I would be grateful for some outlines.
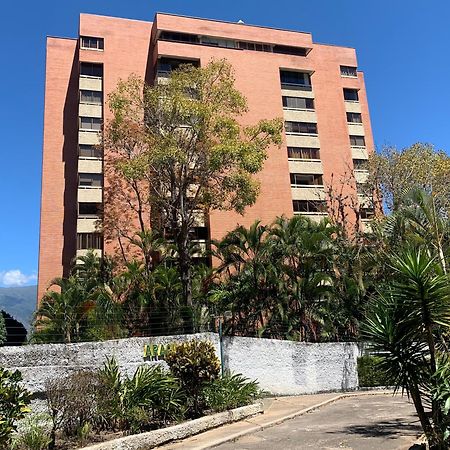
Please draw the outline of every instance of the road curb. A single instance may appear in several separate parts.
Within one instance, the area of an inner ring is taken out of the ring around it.
[[[242,437],[277,425],[289,420],[300,416],[345,398],[373,395],[380,395],[393,394],[393,391],[382,391],[376,390],[374,391],[369,391],[346,393],[340,394],[332,398],[295,412],[274,420],[261,425],[256,425],[251,428],[230,435],[226,437],[211,441],[206,445],[201,445],[195,448],[195,450],[206,450],[214,448],[225,443],[234,441]]]

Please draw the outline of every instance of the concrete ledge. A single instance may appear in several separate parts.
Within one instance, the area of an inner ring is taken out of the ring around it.
[[[181,440],[219,426],[241,420],[258,414],[263,413],[263,403],[256,403],[254,404],[215,414],[179,424],[174,426],[139,434],[124,437],[86,447],[82,450],[146,450],[176,440]]]

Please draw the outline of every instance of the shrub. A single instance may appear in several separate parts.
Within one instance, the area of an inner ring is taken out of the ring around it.
[[[180,343],[172,346],[166,355],[166,361],[169,366],[172,373],[179,379],[186,394],[189,397],[193,414],[196,416],[201,413],[201,392],[206,383],[212,382],[218,377],[220,370],[220,362],[216,355],[214,346],[211,342],[194,340],[188,342]]]
[[[5,321],[3,315],[1,311],[0,312],[0,346],[6,342],[7,338],[7,333]]]
[[[240,374],[232,374],[228,373],[223,377],[215,380],[205,385],[203,392],[203,396],[207,407],[217,412],[231,409],[250,404],[262,394],[256,381],[252,381]]]
[[[100,391],[100,379],[97,373],[88,371],[78,371],[68,377],[47,381],[46,386],[47,398],[47,402],[51,417],[52,423],[52,429],[50,434],[51,440],[51,446],[54,446],[57,431],[61,431],[66,435],[72,437],[78,437],[81,429],[88,424],[95,424],[98,418],[97,409],[98,399]]]
[[[100,397],[99,404],[99,415],[103,419],[103,423],[125,431],[136,432],[143,431],[165,425],[169,422],[183,418],[185,400],[178,381],[172,374],[165,371],[159,366],[140,366],[132,377],[122,377],[115,359],[110,359],[98,373],[102,384],[103,393]]]
[[[48,422],[49,416],[41,414],[36,414],[27,418],[21,427],[21,430],[15,438],[11,448],[14,450],[44,450],[48,449],[51,443],[51,439],[49,429]]]
[[[31,400],[31,394],[24,388],[19,385],[22,380],[22,374],[17,370],[13,372],[0,367],[0,448],[7,448],[11,441],[12,434],[17,428],[17,421],[24,418],[30,410],[28,406]]]
[[[384,371],[380,370],[378,366],[382,359],[381,357],[370,355],[365,355],[358,358],[357,365],[359,384],[360,387],[367,387],[388,386],[391,384],[388,377]]]

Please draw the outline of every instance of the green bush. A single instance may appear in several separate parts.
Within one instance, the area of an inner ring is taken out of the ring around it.
[[[358,358],[357,364],[359,384],[360,387],[367,387],[388,386],[391,384],[385,372],[378,367],[382,357],[375,356],[371,355],[365,355]]]
[[[49,417],[44,414],[36,414],[27,418],[21,426],[21,430],[14,439],[12,446],[12,450],[48,450],[51,440],[49,426]]]
[[[24,418],[30,410],[28,406],[31,400],[31,394],[24,388],[19,385],[22,380],[22,374],[17,370],[13,372],[0,367],[0,448],[9,448],[8,446],[11,442],[12,433],[17,430],[17,421]]]
[[[190,408],[194,416],[200,415],[202,410],[201,397],[202,390],[206,383],[211,382],[219,377],[220,369],[220,362],[216,355],[214,346],[211,342],[195,340],[177,344],[171,347],[166,356],[166,361],[173,375],[179,379],[188,399]]]
[[[240,374],[232,374],[228,373],[223,377],[215,380],[205,385],[203,392],[203,396],[207,407],[217,412],[223,411],[247,405],[253,403],[261,394],[257,381],[252,381]]]
[[[0,346],[6,342],[7,338],[7,331],[5,322],[2,311],[0,309]]]
[[[115,359],[110,359],[99,372],[102,388],[102,392],[99,399],[99,417],[106,426],[131,432],[144,431],[166,425],[172,421],[181,419],[184,415],[185,409],[185,400],[178,381],[172,374],[165,371],[159,366],[140,366],[132,377],[122,377]]]

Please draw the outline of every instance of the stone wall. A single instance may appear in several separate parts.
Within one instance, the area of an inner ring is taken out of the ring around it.
[[[223,341],[225,367],[231,371],[259,381],[261,388],[275,395],[287,395],[356,389],[358,385],[356,363],[359,348],[353,343],[330,343],[316,344],[274,340],[238,337],[225,337]],[[115,357],[124,372],[132,374],[140,364],[166,364],[162,361],[144,362],[144,344],[165,344],[176,341],[183,341],[193,339],[210,340],[214,345],[220,358],[220,348],[218,335],[214,333],[200,333],[202,334],[161,337],[133,338],[92,343],[27,345],[22,347],[0,347],[0,366],[20,370],[23,375],[26,386],[36,395],[45,392],[45,380],[57,377],[62,377],[74,371],[82,369],[93,369],[101,367],[108,358]]]

